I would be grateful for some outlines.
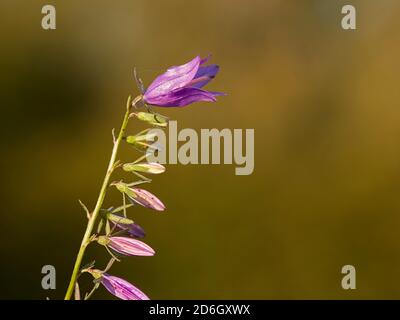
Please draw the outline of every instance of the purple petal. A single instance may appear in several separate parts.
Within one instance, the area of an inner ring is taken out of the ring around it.
[[[167,94],[171,91],[183,87],[192,80],[195,76],[198,70],[201,60],[202,59],[198,56],[189,62],[183,65],[171,67],[163,74],[157,77],[151,84],[147,89],[143,97],[145,101],[152,98]]]
[[[110,293],[123,300],[149,300],[149,297],[142,292],[132,284],[123,279],[104,273],[101,278],[101,282],[104,286]]]
[[[141,205],[147,208],[150,208],[159,211],[164,211],[165,209],[165,205],[154,195],[148,191],[140,188],[132,188],[131,190],[134,192],[135,196],[131,198],[132,200]]]
[[[210,91],[206,91],[209,93],[214,95],[215,96],[225,96],[228,94],[226,93],[220,92]]]
[[[202,101],[215,102],[216,100],[215,96],[221,95],[221,93],[210,92],[196,88],[181,88],[183,89],[178,89],[166,95],[151,99],[148,103],[158,106],[165,107],[180,107],[188,105],[195,102]]]
[[[136,224],[131,224],[133,225],[129,225],[127,230],[129,234],[135,237],[140,238],[144,238],[145,236],[146,235],[144,230],[141,226]]]
[[[204,66],[199,68],[193,80],[187,85],[188,87],[201,88],[203,87],[214,78],[217,74],[219,70],[219,66],[217,65],[207,65],[209,66]]]
[[[211,57],[212,56],[210,53],[209,55],[202,59],[201,58],[200,65],[202,65],[208,61]]]
[[[108,247],[121,254],[131,256],[152,256],[156,253],[152,248],[143,242],[138,240],[126,237],[110,237],[109,240]]]
[[[139,225],[134,223],[132,224],[119,224],[115,222],[111,221],[118,229],[123,230],[129,233],[129,235],[139,238],[144,238],[146,234],[144,229]]]

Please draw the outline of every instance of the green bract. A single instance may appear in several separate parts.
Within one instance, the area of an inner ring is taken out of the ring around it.
[[[111,213],[117,213],[122,211],[128,208],[134,206],[131,204],[126,204],[128,205],[123,205],[111,210]]]
[[[165,171],[165,167],[160,164],[156,163],[128,163],[123,165],[123,170],[129,172],[140,172],[154,174],[159,174],[164,172]]]
[[[126,184],[122,182],[117,182],[115,185],[118,190],[123,193],[127,195],[128,197],[133,198],[136,196],[135,192]]]
[[[152,125],[162,127],[166,127],[168,124],[168,118],[164,116],[158,114],[152,113],[143,112],[139,112],[134,115],[140,120],[146,122]]]
[[[122,224],[133,224],[134,222],[134,221],[125,217],[117,215],[111,213],[107,213],[106,215],[107,219],[115,223]]]

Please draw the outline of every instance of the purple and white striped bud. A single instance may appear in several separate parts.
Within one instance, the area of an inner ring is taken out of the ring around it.
[[[100,283],[112,294],[117,297],[123,300],[150,300],[149,297],[132,284],[121,278],[104,273],[99,270],[91,270],[90,273],[97,279],[99,279]]]
[[[157,211],[164,211],[165,209],[165,205],[154,195],[148,191],[140,188],[132,188],[135,194],[131,199],[137,203],[147,208],[153,209]]]
[[[143,242],[138,240],[127,237],[114,237],[100,236],[97,240],[99,244],[104,245],[118,253],[128,256],[152,256],[156,253],[152,248]]]
[[[122,182],[117,182],[113,184],[119,191],[126,194],[130,199],[139,204],[147,208],[153,209],[157,211],[165,211],[165,205],[154,195],[148,191],[140,188],[131,188],[126,184]]]

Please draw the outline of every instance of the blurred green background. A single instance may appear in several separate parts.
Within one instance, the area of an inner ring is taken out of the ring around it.
[[[178,121],[179,128],[255,128],[255,172],[250,176],[234,176],[234,165],[169,165],[166,174],[156,177],[148,189],[160,197],[167,206],[167,211],[161,214],[140,207],[129,213],[147,232],[146,240],[158,253],[152,258],[128,258],[113,267],[112,274],[124,276],[154,299],[267,299],[400,298],[400,151],[399,64],[400,48],[400,3],[394,0],[368,1],[295,0],[111,1],[71,1],[0,0],[1,40],[0,61],[1,127],[1,240],[0,298],[56,299],[63,298],[86,222],[78,198],[93,209],[111,151],[111,128],[119,126],[128,94],[138,93],[132,75],[135,65],[146,84],[169,66],[184,63],[196,55],[214,54],[211,62],[221,65],[220,74],[208,88],[229,93],[214,104],[200,103],[181,109],[158,110]],[[357,31],[344,31],[341,27],[341,7],[349,2],[357,8]],[[41,28],[41,7],[46,4],[56,5],[58,29],[48,32]],[[44,291],[41,287],[41,267],[46,264],[55,265],[57,272],[57,290]],[[357,272],[357,290],[344,291],[341,287],[341,267],[347,264],[355,265]],[[121,196],[113,189],[106,198],[105,207],[118,204]],[[121,159],[133,161],[138,152],[124,145]],[[85,261],[107,254],[103,248],[91,248]],[[112,298],[102,287],[95,298]],[[142,128],[133,121],[128,129],[134,133]],[[90,287],[89,278],[84,278],[81,286],[84,291]]]

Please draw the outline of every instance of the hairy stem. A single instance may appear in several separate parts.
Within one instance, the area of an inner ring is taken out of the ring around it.
[[[111,156],[105,177],[94,209],[90,216],[85,233],[84,234],[79,251],[77,255],[71,278],[66,294],[64,299],[70,301],[80,269],[83,257],[87,246],[90,242],[90,238],[97,218],[103,203],[106,194],[107,188],[109,185],[110,178],[115,168],[117,153],[128,123],[131,105],[135,105],[141,98],[141,96],[137,96],[134,100],[132,104],[129,96],[126,107],[126,111],[118,136],[115,140]]]

